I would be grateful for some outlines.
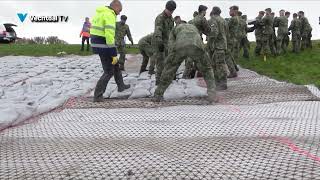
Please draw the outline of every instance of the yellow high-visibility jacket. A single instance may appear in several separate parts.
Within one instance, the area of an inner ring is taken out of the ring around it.
[[[92,25],[90,30],[91,38],[91,46],[93,50],[94,53],[98,54],[102,54],[110,56],[117,56],[117,53],[115,44],[115,40],[116,18],[116,14],[113,9],[109,7],[103,6],[96,8],[96,13],[94,17],[92,19]]]

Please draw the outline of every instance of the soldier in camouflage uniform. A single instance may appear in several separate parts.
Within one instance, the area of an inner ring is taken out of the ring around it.
[[[299,11],[298,15],[301,23],[301,31],[300,29],[302,39],[301,44],[301,50],[303,50],[308,47],[311,48],[312,48],[312,44],[311,41],[312,33],[311,35],[312,30],[311,26],[308,21],[308,19],[304,16],[304,12],[303,11]]]
[[[193,24],[193,20],[197,15],[198,17],[199,13],[198,11],[194,11],[193,15],[193,19],[189,20],[191,21],[188,21],[189,24]]]
[[[284,37],[284,41],[286,45],[286,47],[288,47],[290,42],[290,37],[289,36],[290,34],[288,30],[288,34]],[[285,15],[287,18],[288,20],[290,16],[290,12],[286,11],[285,14]]]
[[[133,41],[130,30],[129,26],[126,23],[127,17],[124,15],[121,16],[121,21],[116,23],[116,41],[115,41],[117,48],[118,52],[120,55],[119,61],[120,69],[121,70],[126,70],[124,69],[125,57],[125,43],[124,38],[126,35],[133,46]]]
[[[198,9],[199,14],[193,19],[193,25],[197,28],[199,32],[201,37],[202,37],[202,34],[208,35],[210,31],[210,26],[209,28],[208,22],[205,17],[206,13],[207,7],[203,5],[200,5]]]
[[[271,8],[268,8],[265,10],[266,14],[262,19],[262,23],[264,28],[263,33],[263,48],[262,46],[264,56],[270,55],[273,50],[271,50],[269,49],[273,47],[273,32],[274,34],[273,27],[273,19],[271,15]]]
[[[232,78],[237,77],[237,73],[236,64],[234,57],[235,53],[236,55],[237,47],[238,39],[237,39],[239,31],[239,20],[238,13],[239,7],[237,6],[232,6],[231,8],[230,6],[230,11],[229,13],[231,17],[232,18],[226,19],[227,27],[227,46],[226,57],[225,61],[228,67],[230,73],[228,77],[228,78]]]
[[[153,38],[152,43],[154,47],[155,52],[156,64],[156,86],[160,81],[160,79],[164,66],[165,57],[168,55],[168,45],[169,35],[174,26],[174,22],[172,16],[172,14],[176,8],[176,4],[175,2],[171,0],[166,3],[166,9],[160,14],[156,17],[155,22],[155,26]]]
[[[275,13],[273,12],[272,11],[271,16],[273,20],[273,30],[272,39],[272,43],[270,43],[270,48],[271,54],[275,55],[277,54],[276,50],[277,44],[277,37],[275,31],[276,33],[275,27],[275,23],[274,25],[275,20],[279,17],[275,17]]]
[[[185,61],[185,68],[182,79],[190,79],[195,77],[196,69],[196,68],[192,59],[191,58],[187,58]],[[193,21],[195,17],[199,15],[198,11],[195,11],[193,14],[193,19],[187,22],[190,24],[193,24]]]
[[[207,7],[203,5],[200,5],[198,8],[198,15],[196,15],[192,21],[188,21],[192,24],[197,28],[199,32],[201,37],[202,37],[203,34],[208,35],[210,31],[210,26],[209,28],[208,22],[205,17],[206,13]],[[190,57],[186,59],[186,68],[183,75],[183,78],[188,79],[194,77],[196,72],[196,66],[193,61]],[[195,13],[194,14],[195,16]]]
[[[214,7],[213,6],[211,19],[208,22],[211,28],[211,31],[208,37],[208,44],[207,44],[211,58],[211,62],[214,72],[215,77],[215,81],[217,88],[217,90],[226,90],[227,88],[227,66],[225,62],[225,56],[227,48],[227,36],[226,38],[227,25],[224,19],[220,16],[222,10],[218,7]]]
[[[153,48],[151,43],[152,41],[153,33],[150,34],[140,39],[138,43],[139,49],[143,57],[143,61],[140,69],[140,73],[147,71],[146,68],[148,64],[150,58],[149,72],[150,76],[152,74],[154,74],[155,61],[153,56],[154,54],[154,48]]]
[[[198,30],[201,36],[201,38],[203,34],[207,35],[210,30],[206,18],[205,18],[207,7],[203,5],[201,5],[198,7],[198,11],[194,12],[193,16],[194,18],[187,23],[192,24],[197,27]],[[185,62],[185,70],[183,74],[183,78],[188,79],[195,77],[195,76],[197,69],[197,68],[194,62],[191,58],[188,57]]]
[[[239,26],[240,30],[238,42],[239,47],[238,49],[239,53],[242,48],[243,50],[243,57],[245,58],[249,58],[249,41],[247,37],[248,28],[247,25],[247,17],[246,15],[242,15],[242,11],[241,13],[239,10],[238,15],[240,18],[241,16]]]
[[[174,21],[176,25],[176,26],[182,22],[180,21],[182,21],[180,16],[176,16],[174,17]]]
[[[175,76],[176,72],[183,61],[187,57],[191,57],[197,65],[199,71],[203,73],[204,78],[207,84],[208,99],[210,102],[217,101],[217,98],[215,90],[215,85],[214,76],[212,68],[208,54],[205,51],[204,44],[201,38],[197,29],[194,25],[182,23],[177,26],[172,30],[170,34],[169,47],[169,54],[166,60],[165,68],[164,68],[159,85],[158,86],[155,91],[155,96],[153,100],[157,102],[163,100],[164,93],[168,87],[171,83]]]
[[[230,49],[232,54],[235,61],[237,61],[239,57],[239,53],[238,46],[239,42],[238,40],[241,33],[240,28],[240,18],[238,15],[239,7],[237,6],[232,6],[231,8],[230,6],[230,11],[229,13],[231,17],[228,21],[229,31],[229,44],[228,48]]]
[[[256,43],[255,54],[256,56],[260,56],[260,55],[262,48],[263,40],[262,42],[263,36],[263,32],[262,19],[265,13],[264,11],[260,11],[258,16],[256,17],[255,22],[256,20],[255,25],[255,33]]]
[[[285,10],[280,10],[279,14],[281,16],[276,18],[274,23],[275,27],[278,27],[277,36],[277,54],[280,55],[282,53],[286,53],[287,49],[286,43],[285,40],[286,36],[288,36],[288,19],[285,15]]]
[[[300,52],[301,42],[301,31],[300,33],[301,27],[301,23],[299,19],[296,17],[298,17],[297,13],[294,13],[293,16],[293,20],[291,21],[291,25],[289,27],[289,31],[291,31],[292,39],[292,50],[294,53],[298,53]]]

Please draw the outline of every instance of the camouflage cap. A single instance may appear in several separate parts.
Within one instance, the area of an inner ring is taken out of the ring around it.
[[[293,13],[293,17],[297,17],[299,15],[297,13]]]
[[[291,14],[288,10],[287,12],[286,10],[285,15],[290,15]]]

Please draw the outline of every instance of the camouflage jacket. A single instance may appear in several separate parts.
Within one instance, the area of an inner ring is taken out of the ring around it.
[[[213,16],[212,16],[208,23],[211,29],[208,40],[208,46],[211,51],[212,51],[215,49],[223,50],[227,50],[227,31],[228,29],[226,21],[221,17],[217,15]]]
[[[132,38],[130,30],[128,25],[126,24],[122,24],[121,22],[117,22],[116,25],[116,36],[115,34],[116,38],[115,37],[116,41],[116,45],[123,45],[125,44],[124,39],[125,36],[127,36],[130,41],[133,41]]]
[[[196,16],[193,20],[192,23],[198,30],[201,36],[202,36],[202,34],[208,35],[210,31],[210,26],[209,28],[208,22],[204,16],[200,15]]]
[[[238,32],[239,37],[237,38],[241,39],[246,37],[247,35],[247,29],[248,31],[247,23],[244,19],[240,18],[239,23],[239,34]]]
[[[274,33],[273,26],[273,20],[272,16],[268,15],[266,15],[262,18],[263,30],[263,34],[268,35],[272,35]]]
[[[293,19],[291,22],[291,23],[289,27],[289,31],[291,31],[293,35],[299,35],[301,34],[300,29],[301,31],[301,23],[299,19]]]
[[[139,47],[151,46],[152,45],[152,41],[153,33],[152,33],[148,35],[143,37],[143,38],[140,39],[138,43]]]
[[[256,17],[256,25],[255,34],[256,38],[261,38],[263,35],[263,30],[262,17],[258,17],[260,16]]]
[[[204,49],[204,44],[201,38],[197,29],[194,25],[188,24],[178,24],[180,25],[174,27],[170,34],[169,45],[169,52],[177,51],[177,50],[194,47],[197,47],[201,49]]]
[[[301,33],[308,32],[312,31],[311,25],[309,23],[308,19],[305,17],[301,17],[303,18],[299,18],[299,19],[301,23],[301,30],[300,31]]]
[[[288,18],[286,16],[283,16],[275,18],[274,25],[276,27],[278,27],[278,29],[277,33],[280,34],[286,34],[287,36],[288,32]]]
[[[167,41],[168,43],[170,33],[174,26],[174,22],[172,16],[167,16],[165,12],[163,12],[157,16],[155,20],[155,25],[154,32],[153,36],[152,43],[155,47],[159,47],[161,45],[167,46]]]
[[[239,32],[240,21],[240,17],[238,16],[233,16],[235,17],[230,17],[232,18],[228,19],[227,23],[228,21],[229,37],[231,39],[237,39],[239,36],[240,30]]]

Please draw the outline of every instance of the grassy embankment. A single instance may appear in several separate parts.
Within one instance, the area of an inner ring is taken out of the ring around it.
[[[288,53],[280,56],[274,57],[268,57],[266,63],[262,57],[255,57],[253,52],[255,45],[251,45],[250,56],[250,61],[243,58],[240,59],[239,64],[243,67],[257,72],[257,73],[265,75],[281,81],[286,81],[294,83],[303,85],[308,84],[313,84],[320,88],[320,41],[314,41],[313,45],[313,49],[309,49],[297,54],[291,52],[291,45],[288,49]]]
[[[22,56],[58,56],[59,51],[60,52],[64,52],[69,55],[73,54],[74,55],[78,55],[83,56],[92,55],[92,51],[86,52],[88,51],[80,51],[81,47],[81,45],[69,45],[59,44],[49,45],[29,44],[0,44],[0,57],[3,56],[11,56],[9,55],[17,56],[21,55]],[[137,48],[128,48],[128,53],[137,53],[139,52]]]
[[[320,41],[314,41],[313,49],[304,51],[299,54],[295,54],[290,52],[288,53],[287,54],[275,57],[268,57],[267,61],[265,62],[262,57],[255,57],[253,52],[255,45],[253,44],[251,45],[250,56],[250,60],[242,58],[238,62],[242,67],[250,69],[264,75],[274,78],[278,80],[291,82],[297,84],[314,84],[320,88]],[[88,55],[92,55],[92,53],[87,51],[81,52],[80,49],[80,45],[37,45],[35,44],[31,45],[9,44],[0,44],[0,56],[6,56],[11,55],[16,56],[20,55],[27,56],[57,56],[59,52],[65,52],[70,55],[71,54],[84,56]],[[127,48],[127,53],[135,54],[140,52],[135,46]],[[288,48],[291,52],[291,47]]]

